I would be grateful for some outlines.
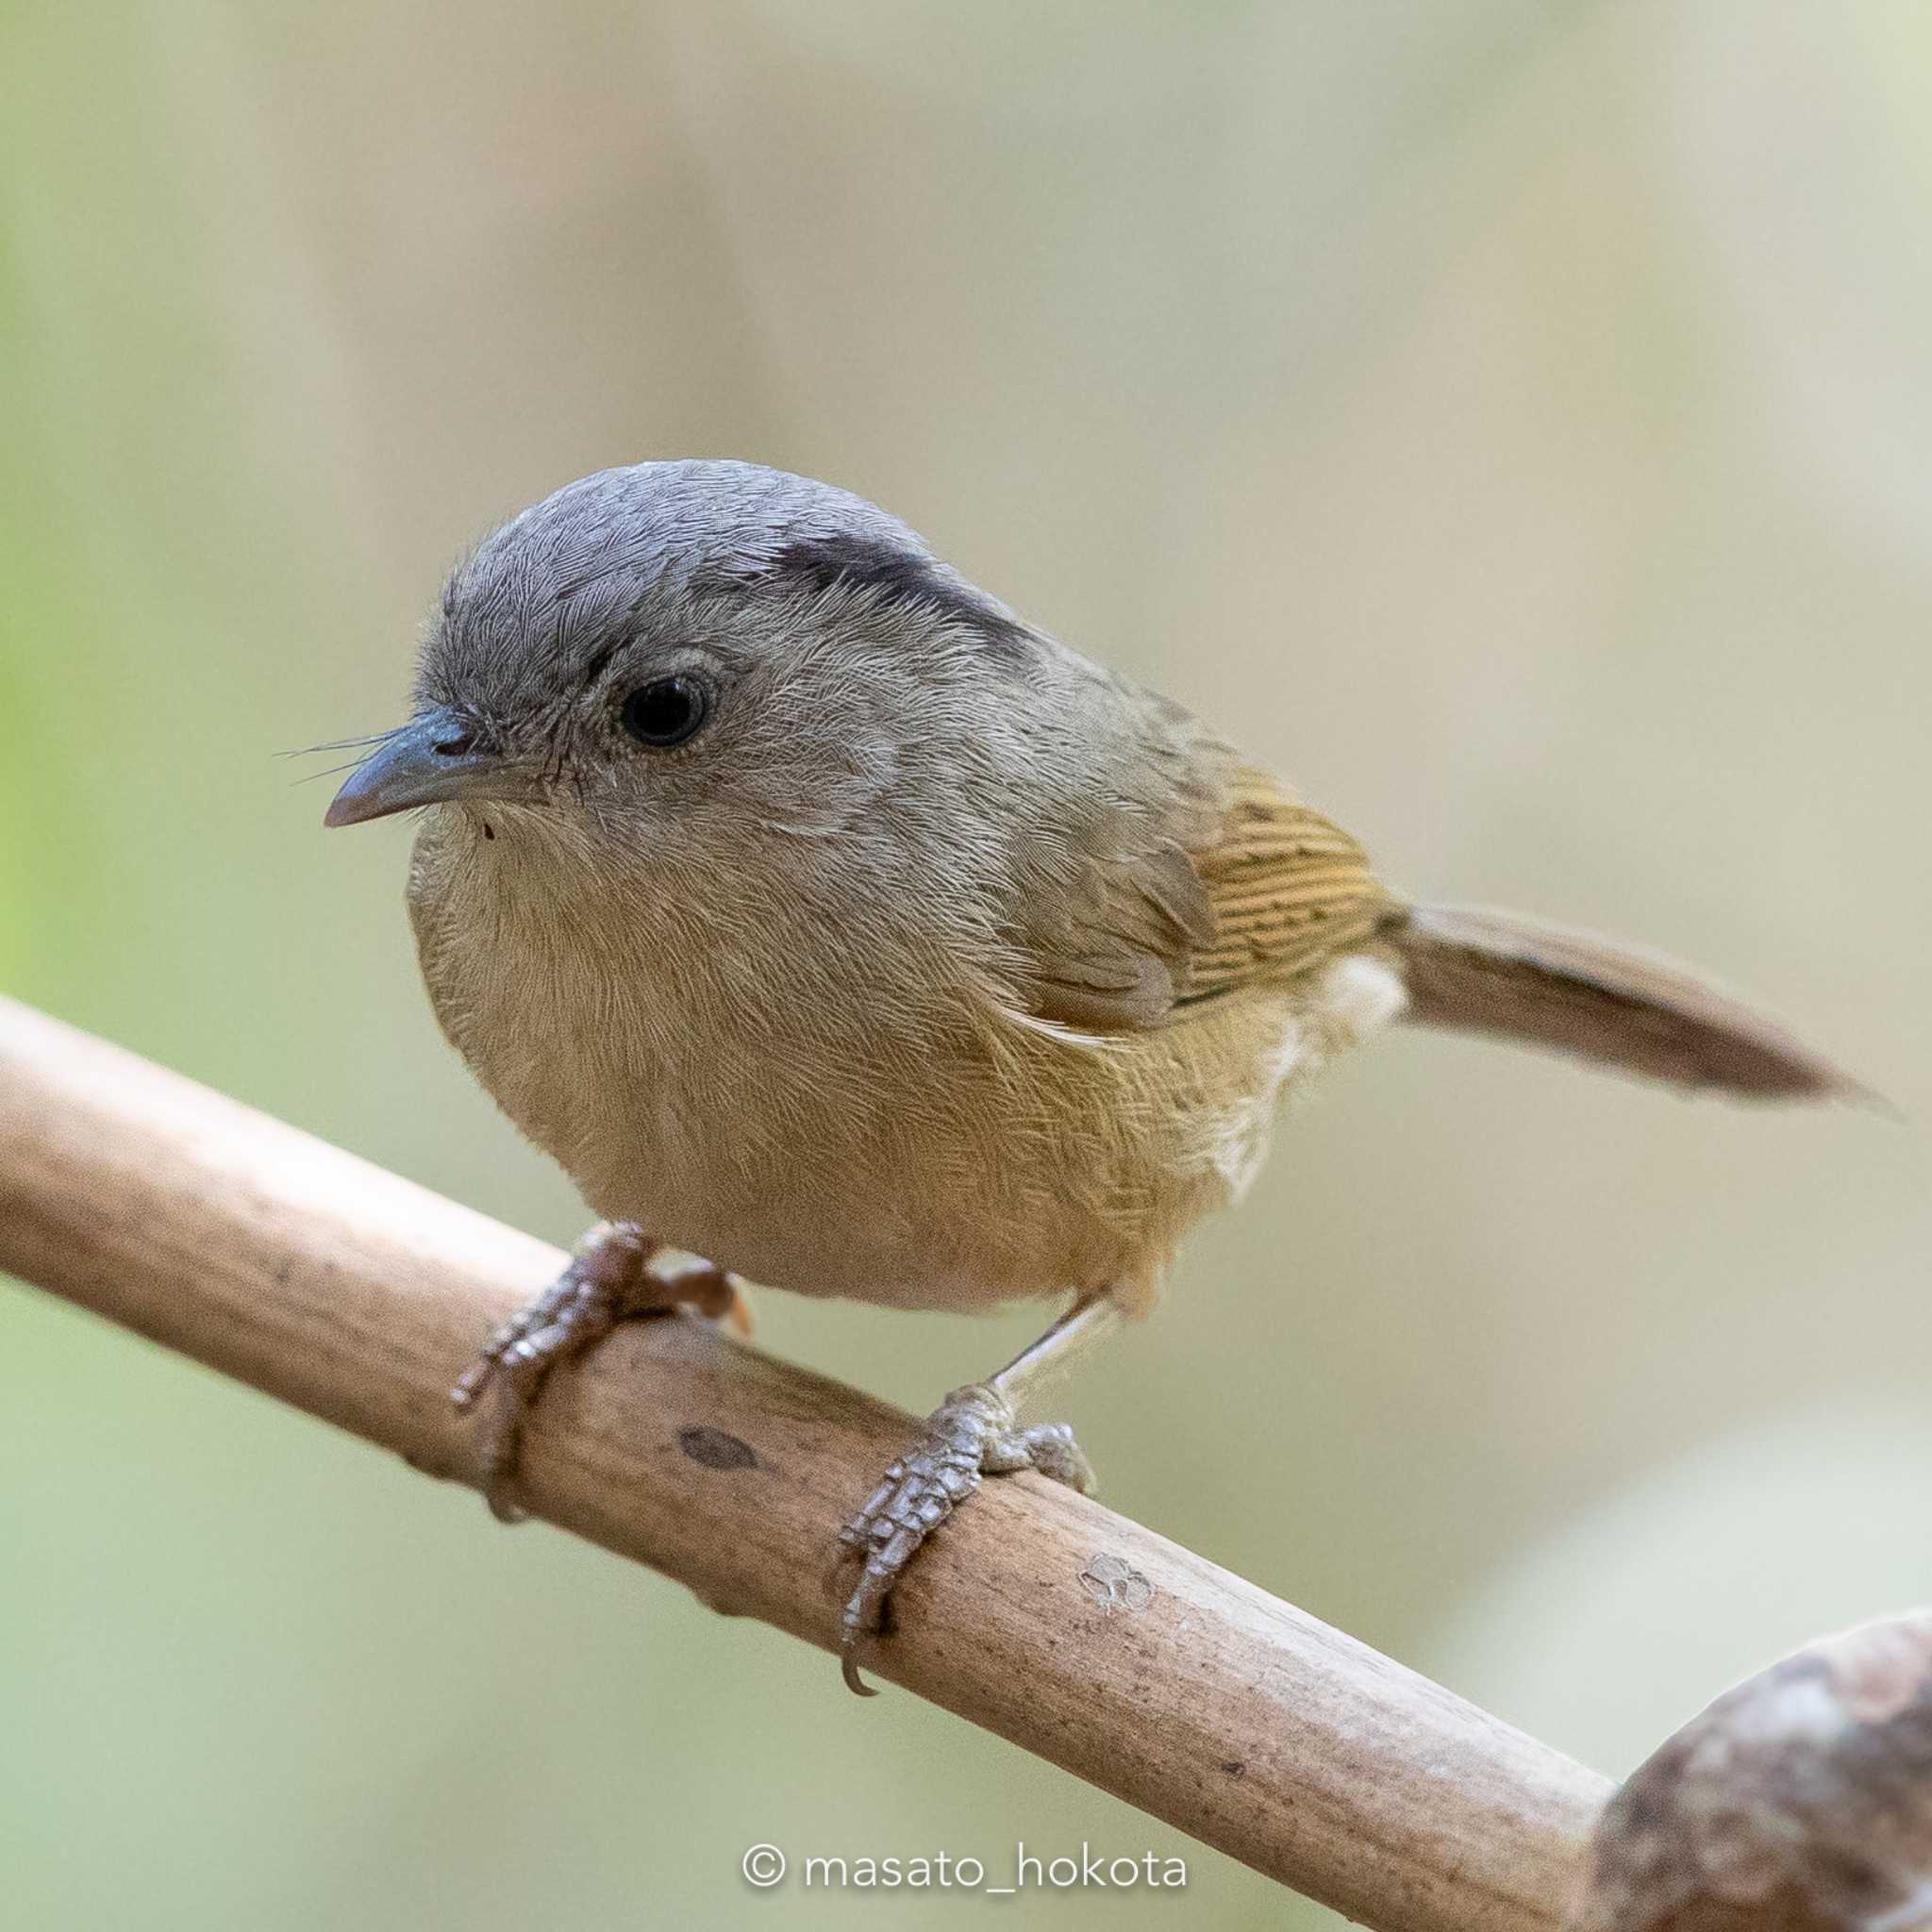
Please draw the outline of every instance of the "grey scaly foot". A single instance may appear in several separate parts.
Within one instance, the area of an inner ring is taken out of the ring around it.
[[[601,1223],[578,1242],[572,1260],[558,1278],[497,1330],[450,1392],[458,1411],[470,1411],[493,1384],[499,1397],[479,1426],[477,1457],[480,1481],[492,1514],[505,1523],[522,1522],[525,1514],[512,1494],[522,1426],[552,1369],[591,1348],[624,1319],[691,1304],[708,1317],[730,1317],[742,1333],[749,1329],[734,1277],[709,1265],[693,1266],[668,1276],[652,1274],[649,1264],[662,1246],[631,1223]]]
[[[841,1666],[847,1687],[861,1695],[874,1694],[858,1674],[858,1645],[875,1627],[893,1586],[932,1531],[978,1489],[983,1473],[1005,1474],[1030,1467],[1086,1494],[1093,1486],[1092,1471],[1067,1424],[1045,1424],[1019,1429],[1010,1401],[989,1384],[979,1383],[953,1391],[928,1419],[926,1432],[916,1446],[892,1463],[871,1499],[840,1531],[844,1551],[864,1557],[864,1571],[846,1606],[841,1624]]]

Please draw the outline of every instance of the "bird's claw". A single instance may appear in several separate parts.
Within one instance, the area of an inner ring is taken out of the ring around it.
[[[892,1463],[871,1498],[840,1530],[843,1554],[863,1559],[863,1571],[841,1618],[841,1670],[847,1686],[861,1696],[874,1694],[859,1674],[858,1652],[862,1641],[876,1629],[892,1588],[930,1534],[978,1489],[982,1475],[1032,1468],[1086,1494],[1093,1487],[1093,1474],[1068,1424],[1045,1424],[1018,1429],[1011,1403],[992,1386],[982,1382],[953,1391],[931,1416],[920,1442]]]
[[[604,1223],[590,1230],[557,1280],[498,1328],[449,1392],[458,1412],[469,1412],[494,1385],[499,1397],[479,1426],[477,1462],[479,1482],[492,1514],[505,1523],[522,1522],[526,1514],[512,1494],[522,1426],[552,1369],[591,1348],[624,1319],[687,1304],[712,1318],[727,1318],[743,1333],[750,1328],[734,1277],[706,1263],[660,1275],[649,1266],[662,1245],[629,1223]]]

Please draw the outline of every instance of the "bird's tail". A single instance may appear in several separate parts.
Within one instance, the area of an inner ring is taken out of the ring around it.
[[[1869,1091],[1776,1024],[1675,966],[1604,941],[1506,912],[1465,908],[1412,907],[1380,935],[1397,958],[1407,990],[1407,1020],[1426,1025],[1483,1033],[1574,1055],[1621,1071],[1691,1088],[1764,1100],[1868,1099]]]

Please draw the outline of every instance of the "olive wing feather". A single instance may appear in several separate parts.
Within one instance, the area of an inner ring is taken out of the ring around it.
[[[1356,841],[1268,774],[1214,747],[1196,743],[1176,760],[1163,797],[1119,798],[1071,839],[1027,899],[1036,911],[1023,937],[1033,1012],[1045,1021],[1083,1030],[1129,1030],[1183,1022],[1247,988],[1293,980],[1371,940],[1398,909]]]

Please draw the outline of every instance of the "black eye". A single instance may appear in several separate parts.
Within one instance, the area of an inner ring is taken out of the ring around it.
[[[681,675],[651,681],[632,691],[624,701],[620,717],[625,729],[638,743],[653,748],[670,748],[689,741],[706,722],[710,703],[708,687],[695,677]]]

